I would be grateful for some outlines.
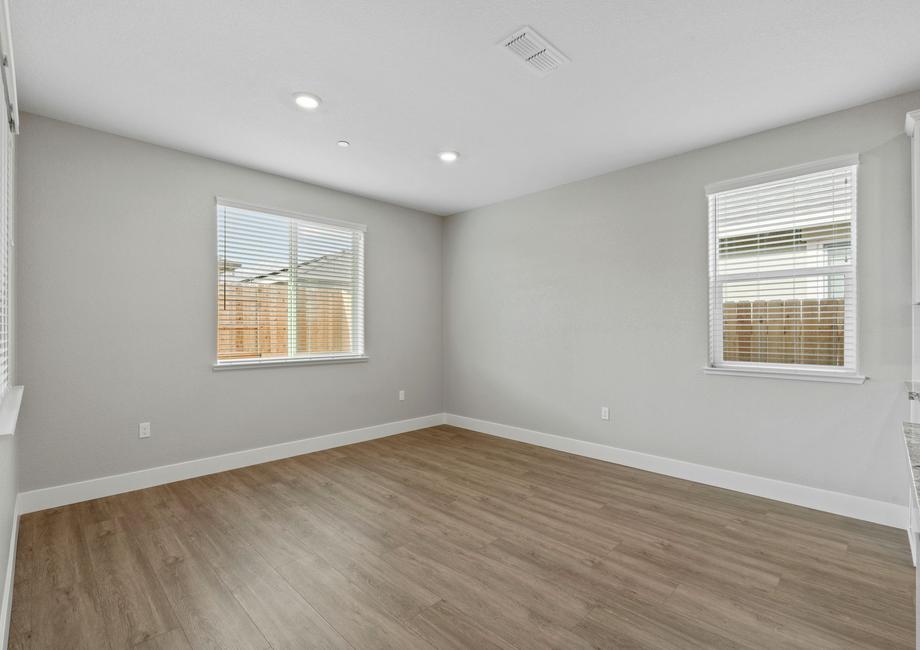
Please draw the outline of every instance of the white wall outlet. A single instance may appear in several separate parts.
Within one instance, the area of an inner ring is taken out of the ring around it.
[[[139,424],[139,438],[143,439],[144,438],[149,438],[151,435],[151,422],[143,422]]]
[[[399,390],[398,397],[399,401],[405,401],[405,390]]]
[[[605,407],[601,407],[601,414],[600,416],[602,420],[609,420],[610,418],[610,414],[609,407],[603,406]]]

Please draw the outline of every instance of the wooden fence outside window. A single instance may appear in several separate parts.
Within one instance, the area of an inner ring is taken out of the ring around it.
[[[844,312],[846,307],[843,298],[801,299],[746,301],[732,301],[723,303],[723,361],[840,366],[845,365],[844,348]]]
[[[227,282],[218,285],[218,360],[269,358],[289,356],[289,344],[288,287],[286,283],[262,284]],[[296,302],[296,354],[316,355],[351,352],[350,325],[352,307],[350,291],[332,287],[299,287]]]

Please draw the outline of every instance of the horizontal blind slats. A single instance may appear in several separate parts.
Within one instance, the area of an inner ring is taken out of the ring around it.
[[[339,226],[314,223],[294,217],[229,206],[218,205],[218,361],[231,361],[288,358],[331,358],[363,355],[364,351],[363,312],[364,306],[363,231]]]
[[[9,360],[10,354],[10,274],[13,210],[13,135],[9,128],[2,128],[0,138],[0,401],[4,398],[9,390],[11,381]]]
[[[855,222],[856,166],[849,166],[736,189],[710,195],[710,363],[764,364],[779,366],[825,366],[855,370],[856,324]]]

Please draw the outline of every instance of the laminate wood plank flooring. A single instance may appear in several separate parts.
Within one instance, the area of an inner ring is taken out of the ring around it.
[[[21,517],[12,609],[10,649],[366,648],[764,648],[914,648],[914,571],[903,531],[446,426],[441,426],[26,515]]]

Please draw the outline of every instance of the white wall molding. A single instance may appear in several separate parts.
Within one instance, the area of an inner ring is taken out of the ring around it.
[[[449,424],[496,436],[683,479],[880,524],[907,529],[908,510],[905,506],[752,475],[601,444],[448,413],[445,420]]]
[[[10,541],[6,575],[0,600],[0,648],[7,648],[9,635],[14,578],[16,551],[18,536],[20,508],[20,498],[17,496],[13,511],[12,529],[10,535]]]
[[[192,478],[379,438],[446,423],[444,413],[439,413],[420,417],[245,450],[78,482],[23,492],[19,494],[18,504],[22,514]]]
[[[909,137],[914,135],[915,126],[920,123],[920,109],[907,112],[905,120],[905,131]]]

